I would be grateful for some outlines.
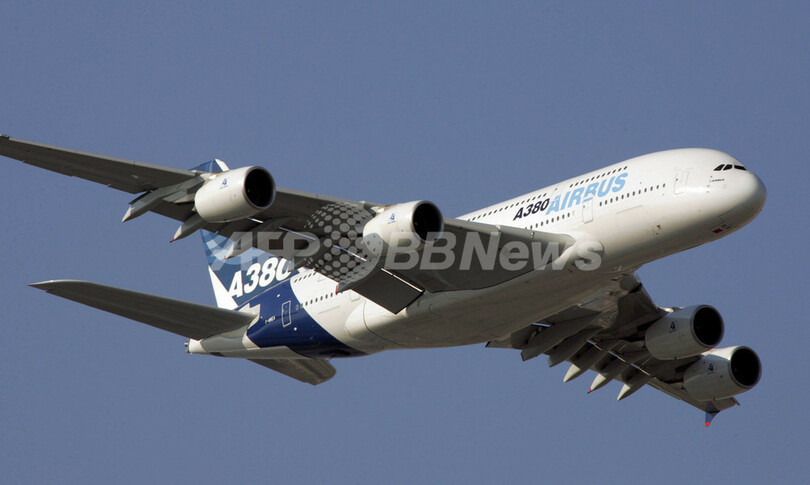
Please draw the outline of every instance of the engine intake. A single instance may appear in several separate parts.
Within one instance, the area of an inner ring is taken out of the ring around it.
[[[645,344],[651,355],[659,360],[668,360],[694,356],[699,354],[718,345],[722,339],[724,332],[723,319],[717,310],[707,305],[696,305],[676,310],[656,321],[647,329],[645,336]]]
[[[424,201],[415,201],[387,207],[366,223],[363,229],[363,242],[370,251],[379,256],[386,255],[391,249],[403,251],[419,250],[426,244],[432,243],[440,237],[444,228],[442,215],[438,208],[430,202]]]
[[[728,398],[751,389],[758,383],[761,376],[761,365],[758,355],[751,349],[744,346],[735,346],[706,352],[698,361],[687,369],[684,374],[684,388],[691,397],[698,400],[710,400]]]
[[[269,172],[263,168],[254,166],[241,168],[218,173],[206,181],[200,189],[196,192],[194,201],[197,213],[207,222],[229,222],[252,216],[268,208],[273,203],[276,192],[276,187],[273,179]]]

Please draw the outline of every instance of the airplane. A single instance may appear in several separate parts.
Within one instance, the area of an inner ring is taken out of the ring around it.
[[[183,336],[187,353],[246,359],[308,384],[321,384],[337,374],[332,359],[368,355],[387,350],[472,345],[518,350],[523,361],[546,354],[550,366],[569,362],[565,383],[591,370],[596,374],[588,393],[616,380],[623,384],[617,398],[621,401],[647,385],[704,411],[706,427],[719,412],[739,404],[735,396],[756,386],[762,374],[759,356],[748,346],[718,347],[724,334],[724,319],[713,306],[661,307],[654,303],[635,273],[644,264],[729,235],[753,220],[763,208],[767,192],[761,179],[733,157],[718,150],[695,148],[668,150],[635,157],[454,218],[445,217],[432,202],[379,203],[344,199],[279,187],[267,169],[255,166],[232,169],[218,159],[184,170],[56,147],[0,135],[0,155],[45,169],[92,181],[138,196],[129,203],[123,222],[153,212],[181,222],[171,241],[201,233],[217,307],[76,280],[55,280],[31,284],[34,288]]]

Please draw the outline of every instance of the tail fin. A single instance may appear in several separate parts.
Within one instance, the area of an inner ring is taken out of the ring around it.
[[[274,286],[287,279],[292,273],[292,265],[287,261],[255,248],[251,248],[237,256],[225,258],[233,242],[228,238],[203,230],[201,232],[207,259],[209,272],[215,295],[217,304],[220,308],[233,309],[241,306],[260,294],[265,290]]]
[[[191,170],[195,170],[205,172],[214,173],[218,173],[230,170],[226,163],[218,159],[213,160],[209,161],[192,168]]]
[[[201,232],[207,259],[209,273],[217,304],[220,308],[234,309],[245,303],[254,296],[253,292],[259,284],[251,285],[249,280],[247,289],[252,291],[245,292],[245,272],[248,280],[261,277],[261,266],[271,256],[257,249],[251,249],[235,257],[225,259],[232,242],[228,238],[203,230]]]

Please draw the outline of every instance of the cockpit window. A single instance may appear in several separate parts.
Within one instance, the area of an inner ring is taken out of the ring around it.
[[[733,169],[731,168],[746,171],[748,170],[745,167],[741,165],[721,164],[716,167],[713,171],[723,171]]]

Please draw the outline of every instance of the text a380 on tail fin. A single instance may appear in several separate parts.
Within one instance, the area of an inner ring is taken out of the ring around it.
[[[124,214],[124,222],[151,211],[179,222],[173,241],[201,232],[217,308],[83,281],[64,280],[35,283],[36,288],[186,337],[189,353],[246,359],[313,385],[335,376],[332,358],[364,356],[386,350],[484,344],[488,347],[519,350],[524,361],[546,354],[550,367],[568,361],[567,382],[591,370],[596,375],[588,391],[599,390],[614,380],[620,382],[619,401],[647,385],[703,410],[708,422],[719,412],[738,404],[735,396],[756,386],[762,373],[758,355],[747,346],[720,346],[725,327],[721,314],[711,306],[660,307],[653,302],[635,273],[645,263],[724,237],[750,222],[763,208],[767,192],[759,178],[729,154],[709,149],[681,149],[652,153],[614,164],[454,218],[445,217],[432,202],[377,203],[350,200],[278,187],[270,173],[262,167],[229,168],[217,159],[188,171],[82,152],[1,136],[0,154],[38,167],[96,182],[137,195]]]

